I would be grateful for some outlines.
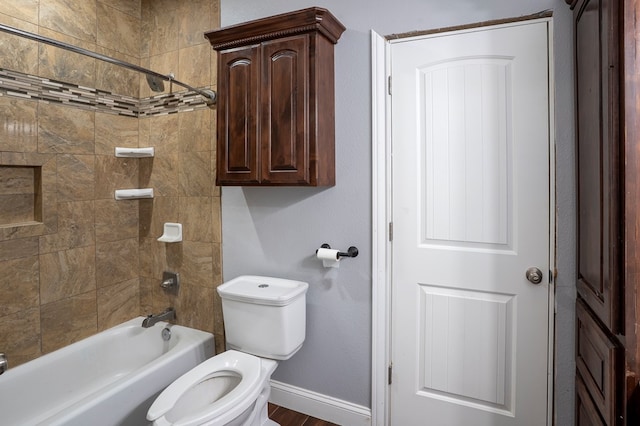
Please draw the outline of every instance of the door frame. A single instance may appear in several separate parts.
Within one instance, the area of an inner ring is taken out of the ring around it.
[[[388,385],[388,375],[391,358],[391,271],[392,250],[389,238],[392,206],[391,135],[391,99],[388,86],[390,75],[390,53],[394,41],[405,41],[413,36],[389,39],[371,30],[372,114],[372,317],[371,426],[389,426],[390,414],[390,389]],[[548,28],[549,84],[549,203],[549,251],[550,257],[549,262],[554,278],[556,269],[555,242],[556,229],[555,204],[556,185],[555,176],[554,67],[553,60],[553,21],[551,17],[522,17],[501,21],[492,27],[509,25],[526,20],[536,20],[547,22]],[[554,401],[555,303],[555,280],[549,285],[548,304],[548,369],[547,373],[548,403],[547,425],[551,426],[555,417],[553,399]],[[479,27],[485,27],[489,23],[481,23],[460,29],[450,29],[451,33],[466,31],[477,31]]]

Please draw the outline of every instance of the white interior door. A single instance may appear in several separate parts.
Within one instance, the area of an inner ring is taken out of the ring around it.
[[[548,21],[536,20],[414,38],[391,42],[392,114],[392,210],[393,228],[392,257],[391,348],[392,373],[390,418],[393,426],[429,425],[440,426],[538,426],[546,424],[548,413],[549,277],[550,263],[549,84]],[[535,285],[524,276],[529,267],[541,271],[542,281]]]

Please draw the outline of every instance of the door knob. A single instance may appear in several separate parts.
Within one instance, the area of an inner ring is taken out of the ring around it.
[[[542,272],[539,268],[533,267],[527,269],[525,275],[527,279],[528,280],[532,283],[535,284],[539,284],[542,282],[543,276]]]

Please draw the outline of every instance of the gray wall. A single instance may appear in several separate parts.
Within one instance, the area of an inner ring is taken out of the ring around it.
[[[563,0],[403,0],[393,1],[371,0],[268,0],[221,0],[222,26],[312,6],[327,7],[347,28],[335,49],[336,101],[336,187],[322,189],[304,188],[222,188],[224,278],[229,279],[242,274],[265,274],[309,281],[307,339],[298,354],[280,365],[274,376],[275,380],[369,407],[371,402],[371,227],[371,114],[370,29],[382,35],[451,26],[530,14],[552,8],[554,16],[555,104],[557,166],[558,242],[558,260],[557,389],[558,424],[573,424],[573,323],[574,273],[573,116],[573,78],[571,68],[571,12]],[[342,250],[353,244],[361,250],[358,258],[342,261],[339,269],[325,269],[313,256],[316,248],[325,241]]]

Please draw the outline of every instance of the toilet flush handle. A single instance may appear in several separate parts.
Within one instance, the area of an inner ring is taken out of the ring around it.
[[[0,374],[3,374],[8,368],[8,360],[5,354],[4,353],[0,353]]]

